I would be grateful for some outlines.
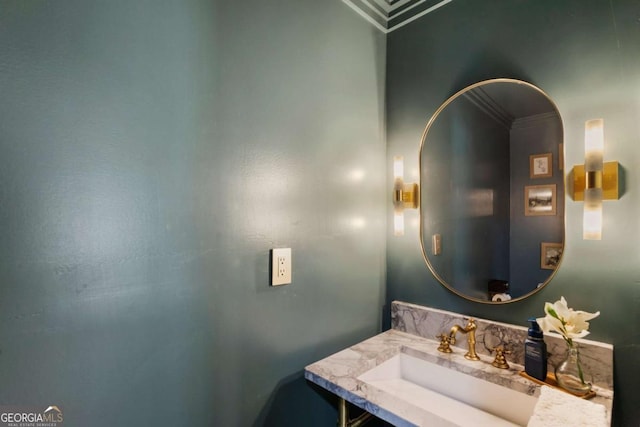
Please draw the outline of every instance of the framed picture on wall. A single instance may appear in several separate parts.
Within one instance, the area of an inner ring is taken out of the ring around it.
[[[552,153],[545,153],[543,154],[538,154],[530,155],[530,178],[545,178],[552,177],[553,172],[552,165]]]
[[[524,186],[524,208],[526,216],[552,215],[556,214],[556,184],[550,184],[546,185],[540,185]]]
[[[555,243],[541,242],[541,269],[545,269],[554,270],[558,267],[559,262],[563,252],[563,243]]]

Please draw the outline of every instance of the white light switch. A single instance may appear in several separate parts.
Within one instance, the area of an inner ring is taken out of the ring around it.
[[[276,286],[288,284],[292,283],[292,275],[291,248],[274,248],[271,252],[271,262],[272,278],[271,282],[272,286]]]
[[[433,235],[432,236],[432,251],[433,255],[441,255],[442,248],[441,247],[441,235],[439,234],[435,234]]]

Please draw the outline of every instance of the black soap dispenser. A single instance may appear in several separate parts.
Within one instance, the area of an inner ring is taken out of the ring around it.
[[[530,322],[530,327],[528,330],[528,336],[525,342],[525,371],[528,375],[541,381],[545,381],[547,376],[547,349],[543,337],[543,333],[535,318],[531,318],[527,320]]]

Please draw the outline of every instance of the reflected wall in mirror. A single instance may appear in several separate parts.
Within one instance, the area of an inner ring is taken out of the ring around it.
[[[552,100],[540,89],[526,82],[510,79],[495,79],[477,83],[456,93],[439,108],[428,123],[423,135],[420,153],[420,192],[421,242],[424,258],[433,275],[445,286],[458,295],[478,302],[497,303],[521,299],[533,293],[549,282],[559,267],[564,243],[564,220],[563,125],[558,111]]]

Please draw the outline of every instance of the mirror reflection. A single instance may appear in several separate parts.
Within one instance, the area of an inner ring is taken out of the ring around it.
[[[480,302],[505,302],[523,298],[548,283],[555,273],[561,260],[564,238],[563,128],[561,118],[555,105],[544,92],[529,83],[510,79],[498,79],[477,83],[457,93],[446,101],[431,118],[424,132],[420,154],[421,191],[420,204],[422,249],[427,264],[434,275],[441,283],[460,296]]]

